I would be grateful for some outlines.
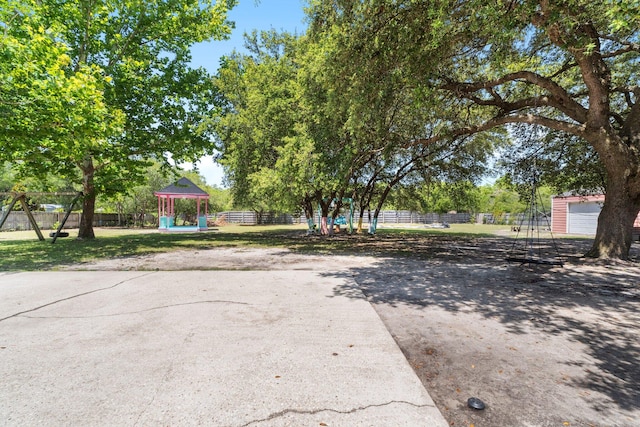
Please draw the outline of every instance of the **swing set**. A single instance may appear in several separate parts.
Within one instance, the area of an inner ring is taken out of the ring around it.
[[[49,234],[53,238],[52,243],[53,245],[58,237],[67,237],[68,233],[61,232],[62,229],[75,205],[84,194],[81,192],[9,192],[0,192],[0,196],[12,196],[12,199],[0,220],[0,229],[2,228],[14,206],[19,202],[23,210],[26,214],[30,223],[37,235],[40,241],[44,241],[45,239],[29,207],[27,200],[27,196],[75,196],[65,212],[65,216],[58,226],[56,231]]]
[[[534,169],[529,204],[518,226],[513,228],[516,233],[509,255],[506,259],[509,263],[513,262],[523,264],[533,264],[555,266],[564,266],[560,258],[558,247],[551,231],[551,224],[549,218],[543,207],[542,198],[537,187],[537,178]],[[551,236],[551,244],[556,254],[550,254],[550,248],[548,243],[541,237],[540,222],[543,221],[545,232],[547,229]],[[523,236],[520,235],[524,229]]]

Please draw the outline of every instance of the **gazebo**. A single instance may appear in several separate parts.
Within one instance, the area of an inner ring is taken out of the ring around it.
[[[159,191],[154,193],[158,198],[158,205],[159,227],[160,231],[207,231],[207,201],[209,198],[209,194],[201,189],[188,179],[183,177],[175,183],[168,186]],[[175,199],[195,199],[197,204],[197,225],[193,226],[177,226],[175,220]],[[204,200],[204,215],[201,216],[201,201]]]

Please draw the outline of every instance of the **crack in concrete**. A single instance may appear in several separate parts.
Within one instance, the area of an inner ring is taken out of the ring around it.
[[[223,300],[204,300],[202,301],[197,301],[181,303],[152,307],[142,310],[105,314],[101,314],[86,316],[31,316],[19,314],[22,317],[33,319],[86,319],[106,317],[113,317],[127,315],[138,314],[151,311],[183,306],[201,304],[214,304],[218,303],[225,304],[250,305],[248,303],[235,301]]]
[[[417,408],[434,407],[434,405],[420,404],[416,404],[411,402],[400,400],[394,400],[387,402],[378,404],[374,404],[353,408],[349,410],[339,410],[328,408],[310,410],[288,409],[273,413],[267,417],[262,419],[254,420],[242,425],[241,427],[247,427],[254,424],[270,421],[288,414],[313,415],[324,412],[330,412],[340,414],[350,414],[365,410],[372,408],[383,407],[395,404],[403,404]]]
[[[133,277],[127,279],[110,286],[89,291],[74,295],[64,298],[47,303],[31,309],[26,310],[7,316],[3,318],[0,318],[0,322],[16,317],[20,316],[27,313],[33,312],[52,305],[94,293],[98,292],[112,289],[127,282],[155,273],[146,273],[141,275]]]

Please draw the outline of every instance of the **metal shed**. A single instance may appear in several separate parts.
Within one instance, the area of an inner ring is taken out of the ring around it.
[[[551,224],[552,232],[562,234],[572,234],[595,235],[596,233],[598,218],[602,209],[605,197],[604,194],[596,194],[592,195],[563,195],[552,197],[552,215]],[[640,229],[640,214],[634,224],[634,230]]]

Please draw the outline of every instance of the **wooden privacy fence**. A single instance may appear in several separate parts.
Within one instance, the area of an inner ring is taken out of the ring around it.
[[[95,213],[94,218],[93,225],[97,227],[124,226],[133,221],[133,215],[126,215],[107,213]],[[2,231],[17,230],[31,230],[32,228],[27,216],[24,211],[12,211],[8,216],[6,221],[2,228]],[[62,221],[65,215],[65,212],[47,212],[31,211],[33,216],[41,229],[55,229],[54,225]],[[65,229],[75,228],[79,228],[80,220],[80,213],[71,213],[64,226]]]
[[[509,213],[503,214],[496,217],[492,214],[489,213],[477,214],[476,222],[480,224],[503,224],[510,225],[515,227],[520,226],[527,226],[538,229],[546,229],[551,227],[551,214],[538,213],[533,219],[528,214],[520,213],[513,214]]]
[[[433,213],[421,213],[404,210],[398,211],[381,211],[378,218],[378,224],[390,223],[413,224],[450,223],[468,223],[471,221],[472,215],[467,213],[443,214]],[[368,222],[368,217],[366,213],[362,222]]]
[[[294,224],[307,223],[304,215],[279,214],[270,212],[259,215],[253,211],[227,211],[225,212],[220,212],[210,217],[220,219],[224,217],[225,222],[229,223],[238,224],[256,225],[259,224]]]
[[[378,220],[378,224],[426,224],[447,222],[451,224],[456,223],[467,223],[471,221],[472,215],[464,213],[452,214],[445,214],[429,213],[425,214],[409,211],[381,211]],[[306,224],[306,218],[302,215],[280,214],[271,212],[260,215],[252,211],[229,211],[218,213],[209,217],[224,218],[227,223],[255,225],[260,224]],[[99,227],[131,226],[136,222],[133,214],[95,213],[93,225]],[[31,230],[32,228],[26,215],[23,211],[11,211],[1,231],[20,230]],[[47,230],[52,229],[64,218],[65,212],[47,212],[31,211],[40,228]],[[65,229],[79,228],[81,213],[70,213],[70,215],[65,224]],[[145,223],[155,223],[156,219],[154,215],[145,215]],[[366,212],[362,222],[369,224],[368,216]],[[359,219],[354,216],[354,223]],[[140,223],[140,217],[136,221]]]
[[[472,215],[467,213],[447,214],[429,213],[425,214],[409,211],[402,210],[400,211],[381,211],[378,217],[378,224],[389,224],[393,223],[404,224],[426,224],[447,222],[448,223],[469,223],[472,219]],[[264,213],[260,216],[256,212],[250,211],[228,211],[215,214],[218,219],[223,217],[227,223],[255,225],[260,224],[295,224],[306,223],[306,219],[304,215],[277,214],[273,213]],[[365,212],[363,223],[368,224],[369,220]],[[358,218],[354,216],[354,222],[357,222]]]

